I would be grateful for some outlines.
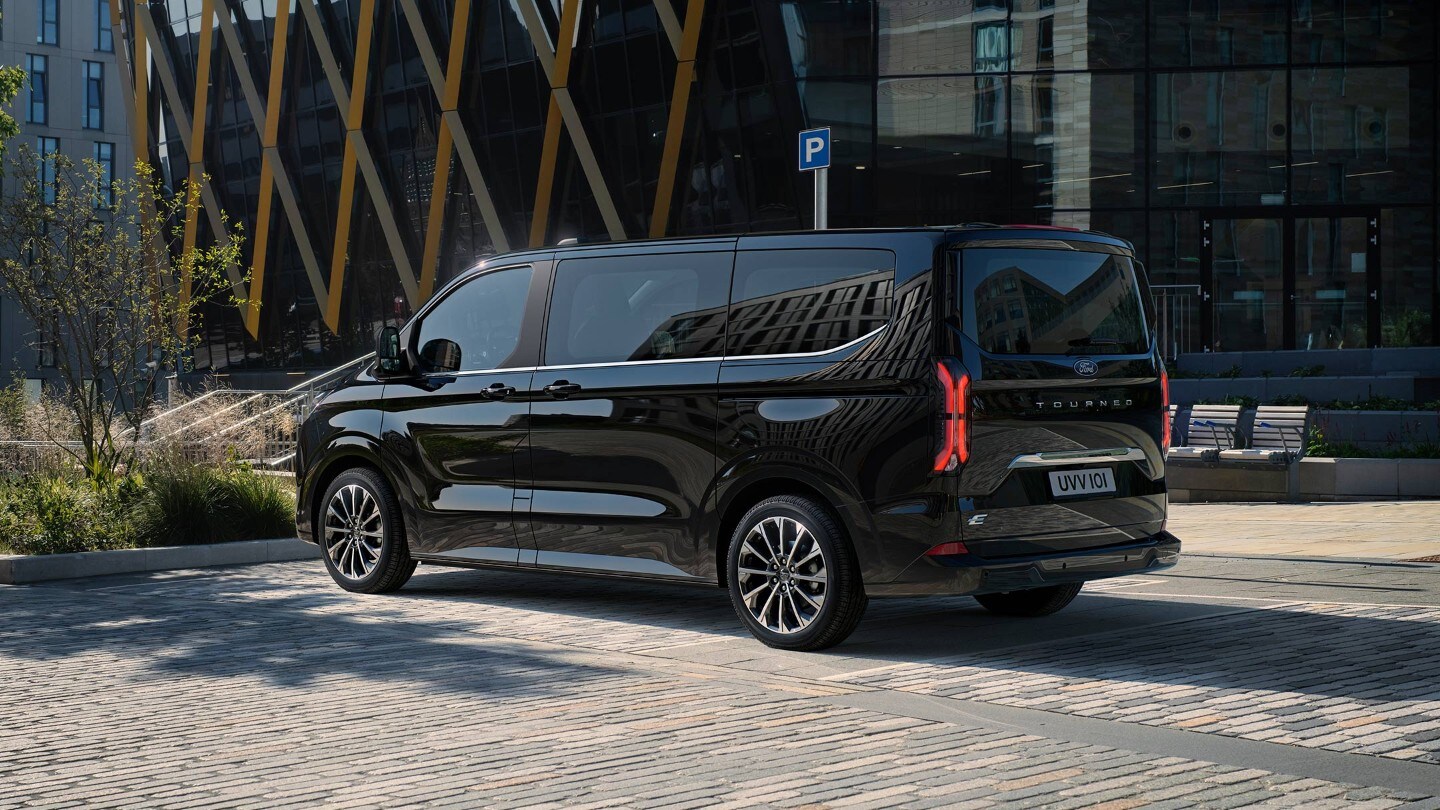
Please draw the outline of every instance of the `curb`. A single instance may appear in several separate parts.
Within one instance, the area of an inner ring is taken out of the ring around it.
[[[34,556],[0,556],[0,585],[15,585],[46,581],[130,573],[314,559],[319,557],[320,551],[316,545],[293,538],[185,546],[131,549]]]

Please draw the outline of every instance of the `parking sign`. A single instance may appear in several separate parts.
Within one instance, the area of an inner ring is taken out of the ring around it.
[[[825,127],[799,132],[799,171],[810,171],[829,168],[830,162],[830,127]]]

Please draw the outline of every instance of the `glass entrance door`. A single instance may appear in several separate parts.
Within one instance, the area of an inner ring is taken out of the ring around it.
[[[1203,283],[1209,293],[1209,328],[1207,338],[1210,351],[1246,351],[1283,349],[1285,343],[1284,316],[1282,304],[1284,289],[1284,220],[1272,217],[1207,219],[1202,221],[1202,239],[1208,272]]]
[[[1294,349],[1334,349],[1370,346],[1371,264],[1370,220],[1363,216],[1297,216],[1294,226],[1295,268],[1293,302],[1295,310]]]

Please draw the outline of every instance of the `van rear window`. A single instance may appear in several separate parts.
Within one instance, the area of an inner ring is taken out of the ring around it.
[[[959,251],[958,309],[964,333],[986,352],[1004,354],[1135,354],[1145,352],[1149,346],[1142,298],[1134,263],[1129,257],[1104,253],[1045,249],[999,248],[974,248]]]

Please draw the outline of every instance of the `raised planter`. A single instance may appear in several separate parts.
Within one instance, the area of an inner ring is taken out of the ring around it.
[[[56,580],[129,573],[300,560],[318,558],[321,553],[316,545],[292,538],[185,546],[26,556],[0,556],[0,584],[10,585]]]
[[[1167,482],[1172,502],[1251,502],[1383,500],[1440,498],[1440,459],[1304,458],[1292,469],[1217,462],[1208,464],[1172,464],[1167,467]]]

